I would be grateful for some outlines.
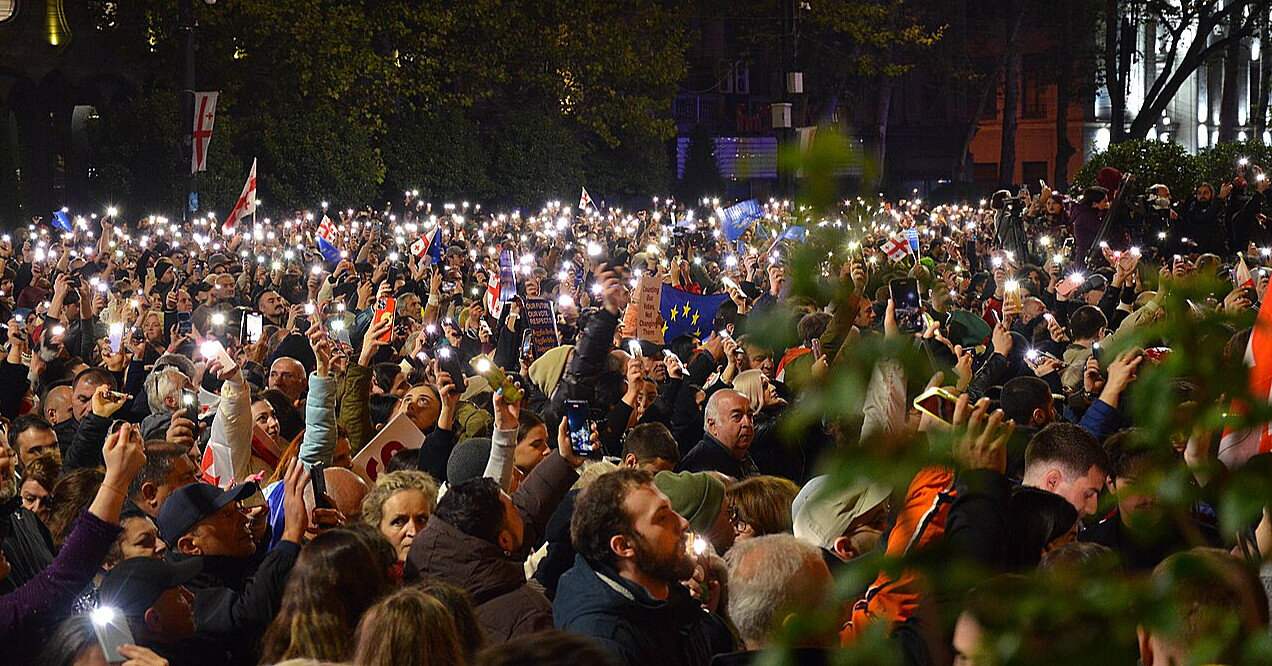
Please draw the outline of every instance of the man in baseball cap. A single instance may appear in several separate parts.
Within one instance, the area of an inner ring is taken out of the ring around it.
[[[796,537],[821,548],[829,565],[833,566],[868,553],[876,548],[888,526],[890,489],[884,485],[872,483],[860,483],[840,488],[826,474],[809,480],[800,491],[792,503],[793,531]]]
[[[170,563],[147,557],[134,557],[122,561],[106,574],[99,589],[100,609],[110,609],[126,618],[136,644],[148,648],[171,660],[177,644],[195,635],[194,594],[184,586],[199,575],[203,568],[201,559],[189,559],[179,563]]]
[[[231,658],[207,663],[258,663],[257,647],[261,636],[280,609],[286,581],[300,551],[301,542],[310,521],[302,493],[310,478],[301,464],[291,464],[283,481],[283,528],[280,540],[263,559],[254,556],[257,546],[249,527],[249,521],[238,504],[257,492],[256,484],[250,482],[224,490],[210,484],[196,483],[174,490],[160,508],[157,522],[160,535],[168,545],[167,561],[174,564],[198,562],[203,571],[184,584],[194,596],[193,608],[197,633],[191,640],[199,646],[207,646],[208,650],[183,650],[183,658],[173,663],[187,663],[187,656],[197,652],[199,657],[228,651]]]
[[[216,486],[204,483],[191,484],[173,491],[160,509],[157,522],[160,536],[172,551],[189,556],[221,556],[249,558],[256,549],[247,516],[239,510],[238,503],[257,493],[257,484],[250,482],[223,491]]]

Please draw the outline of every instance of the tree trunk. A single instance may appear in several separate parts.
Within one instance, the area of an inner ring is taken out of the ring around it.
[[[1016,136],[1018,124],[1018,113],[1019,89],[1021,70],[1021,58],[1018,52],[1014,52],[1009,58],[1004,75],[1004,100],[1002,116],[1002,127],[1000,144],[999,181],[1004,187],[1010,188],[1015,184],[1016,146]]]
[[[1219,120],[1219,141],[1223,143],[1236,141],[1238,133],[1238,101],[1240,40],[1231,40],[1224,49],[1223,76],[1223,84]],[[1239,28],[1241,3],[1234,3],[1232,8],[1237,11],[1229,10],[1226,31],[1230,36]]]
[[[1055,166],[1053,184],[1055,191],[1060,192],[1067,190],[1068,162],[1076,150],[1069,140],[1068,112],[1069,112],[1073,71],[1072,27],[1072,19],[1062,6],[1061,49],[1057,56],[1056,83],[1056,109],[1055,132],[1056,143]]]
[[[1261,141],[1267,126],[1267,116],[1269,101],[1269,86],[1272,82],[1272,67],[1267,66],[1267,55],[1264,51],[1257,62],[1258,70],[1258,88],[1253,109],[1251,110],[1254,133],[1253,140]],[[1267,17],[1265,16],[1260,21],[1259,33],[1261,50],[1266,47],[1269,34]]]
[[[877,97],[875,109],[874,144],[874,158],[875,177],[872,191],[881,191],[880,187],[886,180],[886,161],[887,133],[889,125],[890,108],[895,86],[895,78],[880,73],[877,78]]]
[[[1006,68],[1008,59],[1018,48],[1024,14],[1023,10],[1016,13],[1015,19],[1009,31],[1003,58],[997,65],[992,73],[988,73],[984,86],[969,124],[964,139],[956,176],[958,182],[971,182],[970,157],[970,146],[977,132],[980,119],[984,112],[987,104],[997,90],[998,80]]]
[[[1123,131],[1125,125],[1126,111],[1126,71],[1120,68],[1122,60],[1119,48],[1120,22],[1118,14],[1118,0],[1105,0],[1105,35],[1104,54],[1106,78],[1106,88],[1109,95],[1111,106],[1110,124],[1111,140],[1115,144],[1124,138]]]

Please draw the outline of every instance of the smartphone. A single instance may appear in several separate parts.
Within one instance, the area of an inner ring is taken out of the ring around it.
[[[395,307],[395,299],[392,297],[385,297],[377,300],[372,323],[373,328],[380,322],[387,319],[391,325],[393,323]],[[393,334],[393,327],[390,325],[389,329],[378,340],[385,343],[391,342]]]
[[[186,418],[197,423],[199,414],[199,403],[197,395],[193,390],[183,390],[181,399],[182,405],[182,415]]]
[[[638,359],[643,357],[643,352],[641,344],[638,340],[629,340],[628,345],[628,350],[632,357]]]
[[[318,462],[309,467],[311,484],[316,508],[321,508],[325,509],[334,508],[331,504],[330,499],[326,494],[325,476],[324,473],[326,467],[325,463]]]
[[[263,330],[263,314],[255,312],[244,312],[243,319],[240,329],[240,344],[254,344],[260,341]]]
[[[207,340],[200,345],[200,351],[204,358],[210,360],[214,359],[218,361],[223,371],[230,371],[237,367],[237,365],[227,352],[222,343],[216,340]]]
[[[119,354],[122,348],[124,328],[122,323],[117,322],[109,325],[108,330],[108,343],[112,354]]]
[[[1101,351],[1101,346],[1099,342],[1095,342],[1092,346],[1091,351],[1091,356],[1098,362],[1100,362],[1102,354]]]
[[[192,325],[190,312],[178,312],[176,316],[178,335],[188,335],[192,333]]]
[[[99,606],[90,613],[91,623],[100,646],[105,660],[109,664],[121,664],[128,660],[118,651],[121,646],[135,643],[125,616],[115,608],[108,606]]]
[[[899,328],[907,332],[917,332],[922,330],[923,324],[918,282],[916,278],[900,278],[891,280],[889,284],[890,296],[895,306],[896,317]]]
[[[567,428],[573,453],[581,457],[593,458],[601,455],[600,446],[594,446],[591,439],[591,432],[588,402],[579,400],[566,400],[566,409]]]
[[[957,397],[942,387],[934,387],[926,390],[913,400],[913,406],[919,411],[928,415],[937,420],[947,424],[952,424],[954,416],[954,411],[957,401]]]
[[[439,369],[448,373],[458,391],[462,394],[466,389],[466,380],[461,361],[458,351],[449,345],[443,345],[436,348],[434,356],[438,361]]]

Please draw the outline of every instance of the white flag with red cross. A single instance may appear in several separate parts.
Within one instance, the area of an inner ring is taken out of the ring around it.
[[[238,222],[243,218],[255,213],[257,194],[257,177],[256,172],[257,162],[254,158],[248,177],[241,194],[234,207],[223,223],[223,232],[226,236],[233,234]]]
[[[219,92],[194,92],[194,115],[192,133],[192,153],[191,174],[206,171],[207,153],[213,132],[216,106]]]

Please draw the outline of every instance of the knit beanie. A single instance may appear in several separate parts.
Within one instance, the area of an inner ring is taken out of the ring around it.
[[[460,442],[452,451],[448,459],[446,472],[448,485],[454,485],[470,479],[481,477],[484,472],[491,453],[492,441],[488,438],[472,438]]]
[[[660,491],[669,498],[674,510],[689,522],[692,530],[699,533],[705,533],[713,526],[719,514],[725,499],[725,486],[717,477],[705,472],[681,472],[677,473],[662,471],[655,475],[654,482]]]

